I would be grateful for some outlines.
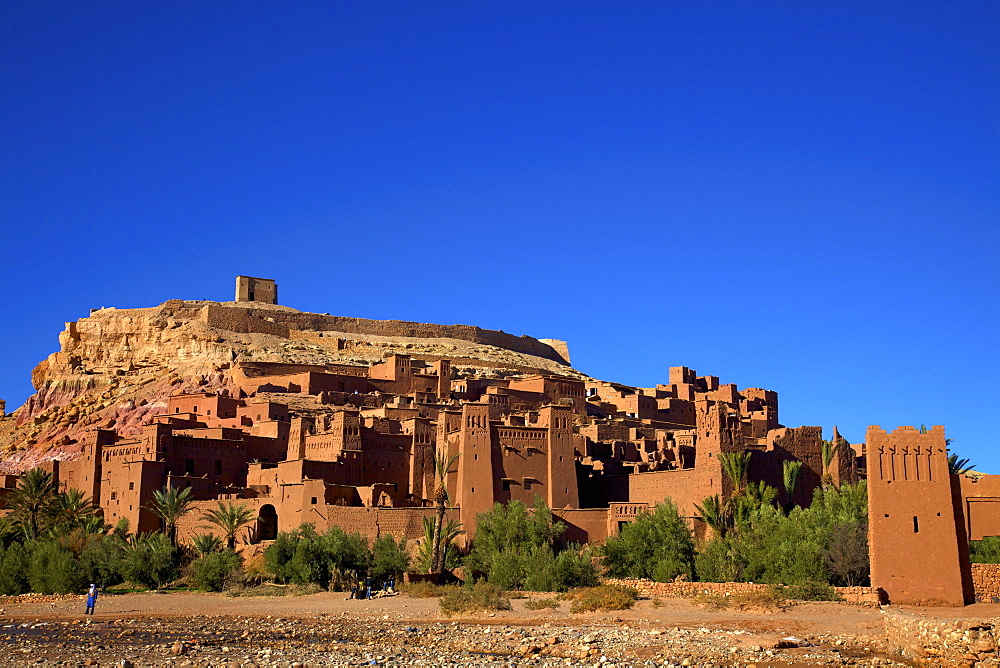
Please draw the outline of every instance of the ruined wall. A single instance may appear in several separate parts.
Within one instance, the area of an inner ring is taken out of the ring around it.
[[[904,613],[896,610],[887,610],[884,617],[886,633],[890,646],[907,658],[921,665],[979,665],[979,661],[989,661],[993,666],[999,649],[997,627],[998,619],[953,619],[931,618]]]
[[[873,425],[867,432],[869,512],[869,534],[872,585],[884,589],[892,603],[959,606],[972,601],[974,597],[968,563],[967,545],[963,545],[964,529],[960,533],[961,509],[955,507],[952,487],[953,481],[948,469],[944,428],[937,426],[924,434],[911,427],[901,427],[890,434]]]

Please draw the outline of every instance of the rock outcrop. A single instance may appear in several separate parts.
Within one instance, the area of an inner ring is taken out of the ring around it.
[[[118,430],[122,435],[136,433],[166,406],[166,397],[179,392],[204,391],[237,391],[231,374],[238,363],[269,362],[302,365],[347,364],[369,366],[396,352],[424,360],[450,359],[457,374],[473,369],[482,374],[502,376],[530,373],[553,373],[574,377],[585,377],[567,365],[568,350],[528,337],[460,325],[447,326],[396,321],[377,321],[309,313],[278,305],[171,300],[155,307],[132,309],[102,308],[67,326],[59,338],[61,348],[33,369],[32,378],[36,392],[18,410],[0,417],[0,444],[7,468],[22,469],[45,459],[72,459],[85,432],[95,427]]]

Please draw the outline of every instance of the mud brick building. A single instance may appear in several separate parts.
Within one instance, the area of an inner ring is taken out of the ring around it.
[[[372,537],[385,533],[415,541],[423,537],[422,519],[433,514],[434,457],[456,458],[448,474],[450,513],[474,537],[476,516],[499,502],[544,500],[568,526],[569,541],[600,542],[654,503],[672,499],[700,538],[708,531],[694,507],[708,497],[733,492],[719,462],[722,453],[749,452],[751,477],[780,490],[779,502],[808,505],[825,472],[838,484],[869,478],[872,579],[893,601],[962,604],[972,597],[967,541],[1000,534],[1000,477],[949,476],[943,427],[923,433],[907,426],[889,433],[872,426],[863,444],[842,443],[830,467],[824,472],[821,427],[786,427],[779,422],[778,393],[762,388],[740,388],[682,366],[665,369],[665,382],[646,389],[590,378],[568,366],[569,350],[564,341],[523,337],[471,327],[370,320],[301,312],[278,305],[275,281],[240,276],[235,303],[170,301],[154,309],[99,313],[66,327],[61,349],[35,371],[40,378],[62,369],[59,382],[46,381],[15,418],[23,426],[72,401],[62,387],[109,388],[98,397],[106,405],[130,383],[163,389],[163,396],[107,406],[98,426],[74,433],[75,407],[58,414],[54,436],[60,445],[49,466],[63,486],[80,489],[94,500],[109,523],[127,518],[133,531],[151,531],[160,525],[148,508],[153,492],[164,487],[190,487],[197,506],[208,509],[221,500],[247,504],[257,516],[240,540],[260,543],[309,521],[322,530],[334,525]],[[172,331],[180,331],[171,364],[200,350],[215,357],[194,382],[185,384],[176,374],[140,376]],[[786,461],[802,462],[802,476],[790,499],[783,498],[782,471]],[[182,538],[200,530],[198,513],[191,513],[180,527]],[[142,336],[155,342],[142,348]]]

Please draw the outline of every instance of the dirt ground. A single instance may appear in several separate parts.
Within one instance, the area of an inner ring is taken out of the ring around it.
[[[126,594],[99,598],[96,615],[84,617],[82,597],[45,602],[17,601],[0,605],[0,661],[3,665],[204,666],[415,665],[456,665],[474,662],[485,666],[562,665],[637,666],[644,665],[886,665],[905,662],[890,654],[884,642],[881,610],[831,602],[801,603],[780,611],[710,611],[683,600],[639,601],[632,610],[603,613],[569,614],[566,602],[555,610],[530,611],[524,606],[529,599],[514,599],[512,610],[450,619],[439,614],[437,599],[400,596],[365,601],[347,600],[342,592],[282,597],[231,597],[221,594],[173,592]],[[1000,617],[1000,605],[979,604],[962,609],[905,609],[930,616]]]

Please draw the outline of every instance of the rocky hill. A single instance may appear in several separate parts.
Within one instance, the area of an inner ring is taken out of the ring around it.
[[[288,307],[268,304],[171,300],[155,307],[132,309],[102,308],[67,326],[59,336],[60,348],[31,372],[36,393],[21,407],[0,421],[0,445],[7,468],[25,468],[44,458],[62,458],[77,450],[73,446],[89,428],[117,429],[122,434],[135,433],[165,408],[167,396],[180,392],[234,389],[231,373],[236,363],[263,362],[317,365],[337,364],[370,365],[395,352],[424,360],[451,359],[457,375],[475,373],[492,376],[551,373],[580,378],[584,376],[569,366],[566,344],[461,325],[448,326],[406,322],[368,320],[302,312]]]

